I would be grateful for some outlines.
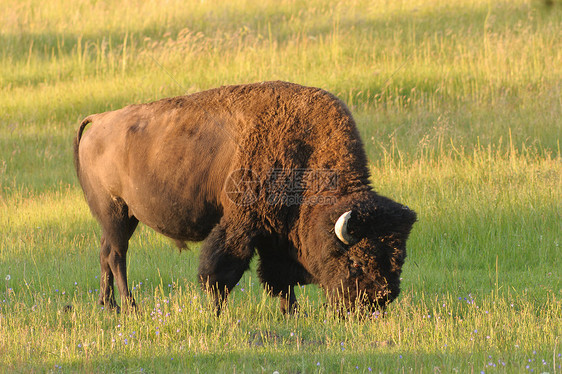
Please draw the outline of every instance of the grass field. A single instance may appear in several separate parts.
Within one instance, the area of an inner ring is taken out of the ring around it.
[[[562,130],[562,2],[547,6],[542,1],[440,0],[384,1],[275,0],[191,1],[0,0],[0,323],[0,372],[262,372],[266,373],[401,372],[562,372],[562,164],[560,145]],[[213,317],[207,298],[196,286],[198,245],[180,254],[168,240],[141,225],[135,234],[129,250],[129,280],[141,308],[138,313],[113,314],[97,306],[99,229],[85,203],[72,166],[72,138],[81,119],[88,114],[223,85],[277,79],[325,88],[344,100],[355,115],[371,164],[374,189],[413,208],[419,216],[410,240],[403,275],[403,293],[384,316],[339,318],[325,306],[321,290],[310,285],[296,290],[306,315],[282,317],[276,301],[264,295],[253,267],[241,280],[220,320]],[[73,304],[72,312],[63,312],[64,305]]]

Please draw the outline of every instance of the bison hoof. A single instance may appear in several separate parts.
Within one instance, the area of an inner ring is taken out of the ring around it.
[[[308,314],[304,311],[303,311],[298,303],[294,303],[289,307],[286,306],[282,304],[280,307],[280,309],[283,315],[293,316],[300,317],[308,317]]]
[[[102,310],[115,311],[113,312],[120,313],[121,308],[113,301],[105,301],[101,299],[100,299],[98,303],[102,308]]]
[[[106,310],[110,312],[115,312],[113,313],[120,314],[121,312],[121,308],[118,306],[117,305],[113,306],[106,306],[102,305],[102,310]]]

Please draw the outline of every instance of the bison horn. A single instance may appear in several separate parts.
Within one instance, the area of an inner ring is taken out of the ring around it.
[[[345,244],[349,245],[352,241],[352,237],[349,235],[347,227],[347,223],[349,219],[351,216],[351,211],[346,211],[348,212],[343,213],[338,219],[335,224],[335,233],[339,240]]]

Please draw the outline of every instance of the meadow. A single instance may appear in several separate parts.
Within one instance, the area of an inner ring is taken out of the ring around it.
[[[433,0],[387,1],[272,0],[194,1],[0,0],[0,313],[0,372],[261,372],[265,373],[404,372],[562,372],[562,164],[560,145],[562,130],[562,3],[527,0]],[[368,153],[374,190],[414,209],[419,217],[409,241],[400,297],[384,313],[366,318],[352,314],[342,319],[326,306],[322,291],[314,286],[298,287],[297,296],[304,312],[295,317],[282,317],[276,300],[269,298],[260,286],[253,264],[230,297],[228,307],[219,319],[214,317],[208,299],[196,283],[199,243],[180,253],[172,242],[141,225],[131,240],[128,262],[129,281],[140,307],[139,312],[115,314],[96,305],[99,283],[99,227],[90,214],[76,179],[72,158],[72,139],[81,120],[89,114],[224,85],[279,79],[324,88],[344,100],[352,110]]]

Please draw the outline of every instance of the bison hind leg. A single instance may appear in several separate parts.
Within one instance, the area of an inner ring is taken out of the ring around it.
[[[115,299],[114,280],[117,284],[122,302],[134,307],[135,302],[129,290],[127,282],[126,261],[126,256],[128,248],[128,242],[135,230],[138,224],[138,220],[134,216],[130,215],[127,205],[120,199],[112,199],[107,208],[102,210],[96,214],[102,227],[102,233],[100,253],[100,263],[101,271],[99,304],[111,309],[119,311],[119,308]]]
[[[114,276],[111,270],[108,259],[111,253],[111,247],[104,234],[101,239],[100,260],[101,275],[100,280],[100,293],[98,301],[98,304],[111,309],[117,309],[118,306],[115,300],[114,287]]]

